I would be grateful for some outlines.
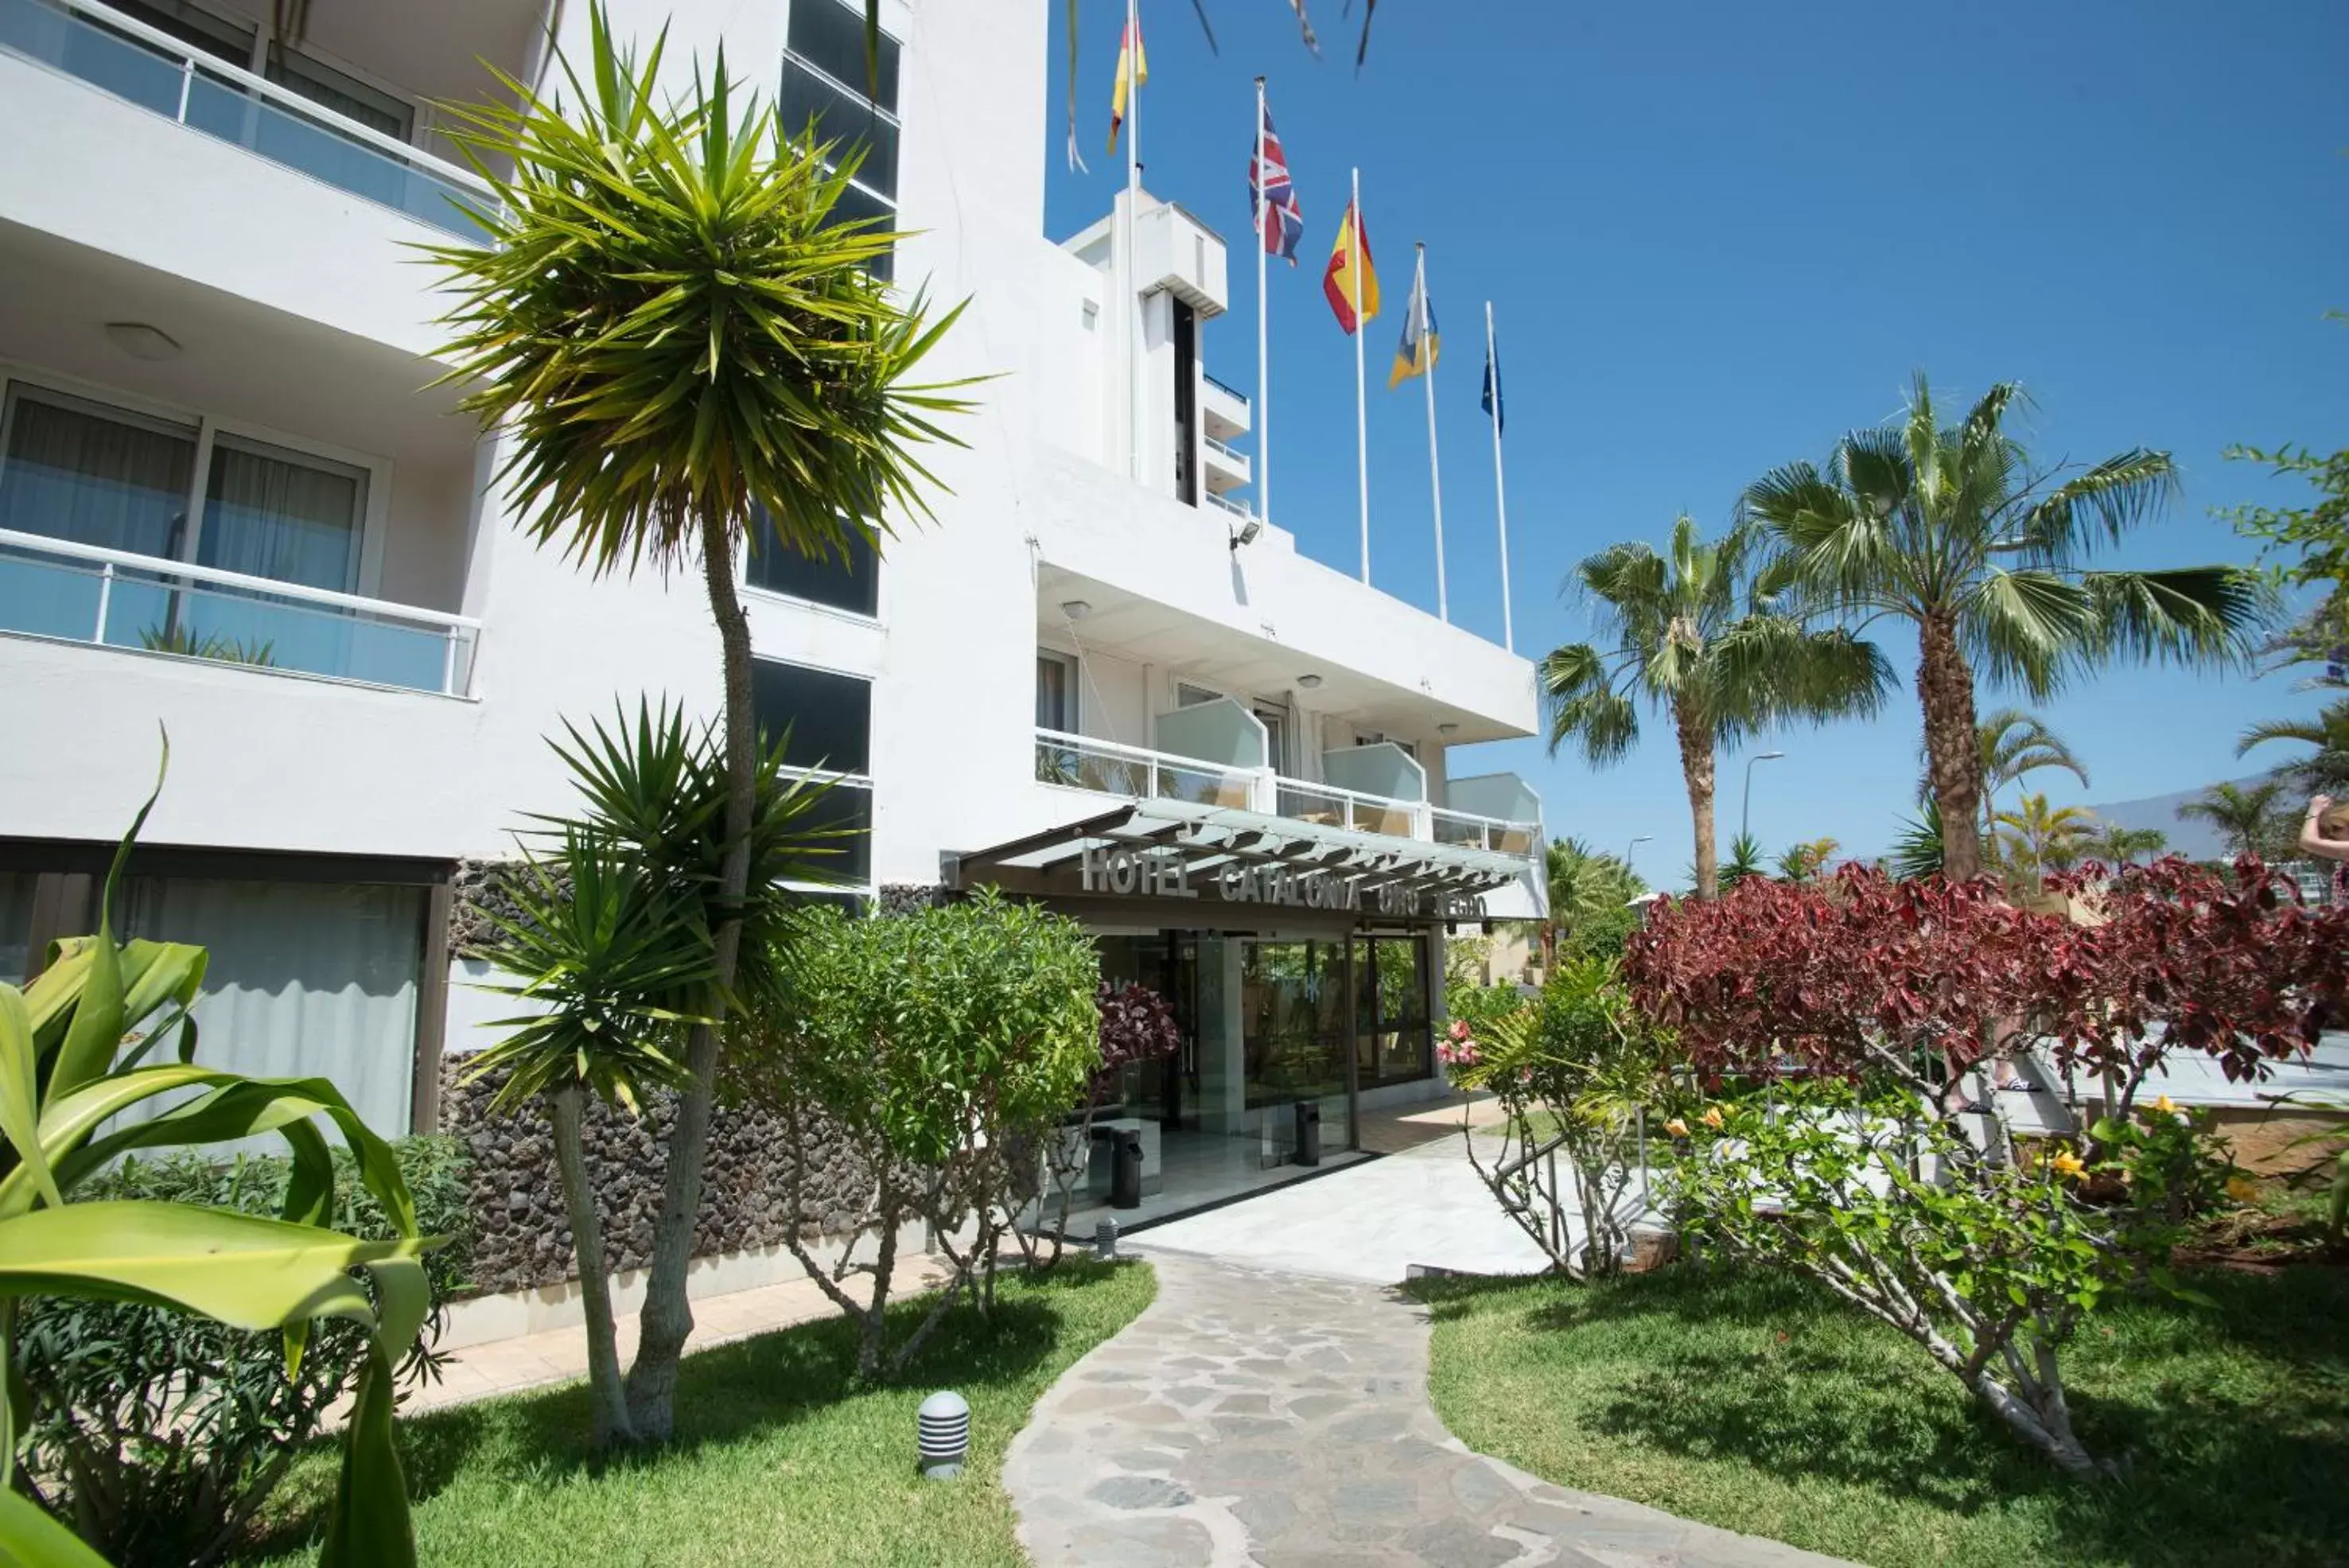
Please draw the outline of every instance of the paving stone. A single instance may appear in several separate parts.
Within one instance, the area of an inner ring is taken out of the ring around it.
[[[1630,1503],[1555,1487],[1458,1445],[1426,1403],[1427,1314],[1384,1289],[1157,1253],[1158,1299],[1114,1341],[1085,1358],[1044,1398],[1007,1457],[1002,1480],[1019,1515],[1021,1540],[1038,1568],[1848,1568],[1782,1545],[1688,1523]]]

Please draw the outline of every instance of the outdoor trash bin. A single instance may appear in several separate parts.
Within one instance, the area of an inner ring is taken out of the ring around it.
[[[1315,1101],[1300,1101],[1294,1105],[1295,1122],[1294,1159],[1299,1166],[1311,1168],[1320,1164],[1320,1105]]]
[[[1112,1208],[1131,1210],[1141,1204],[1143,1155],[1142,1132],[1134,1127],[1096,1127],[1092,1135],[1096,1141],[1108,1143],[1111,1167],[1110,1201]]]

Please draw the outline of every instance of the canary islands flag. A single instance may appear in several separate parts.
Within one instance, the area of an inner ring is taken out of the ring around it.
[[[1123,35],[1112,95],[1112,123],[1108,143],[1110,153],[1115,154],[1121,131],[1126,117],[1130,93],[1148,80],[1147,64],[1137,18],[1130,23]]]
[[[1390,389],[1406,379],[1425,374],[1435,365],[1439,350],[1437,326],[1424,282],[1424,261],[1423,254],[1416,268],[1401,340],[1390,376]]]
[[[1325,271],[1324,294],[1343,330],[1350,335],[1379,313],[1380,291],[1365,227],[1355,206],[1350,202]],[[1358,280],[1351,270],[1358,256],[1361,271]]]

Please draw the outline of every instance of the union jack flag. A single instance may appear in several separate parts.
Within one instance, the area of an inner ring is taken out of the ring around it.
[[[1261,131],[1262,168],[1252,148],[1249,176],[1252,212],[1266,254],[1281,255],[1296,265],[1296,249],[1303,232],[1301,210],[1268,105],[1264,109]]]

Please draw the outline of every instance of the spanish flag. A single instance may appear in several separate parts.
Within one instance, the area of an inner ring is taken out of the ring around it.
[[[1350,202],[1324,275],[1323,291],[1342,329],[1350,335],[1379,313],[1380,291],[1366,230],[1354,205]],[[1361,273],[1358,281],[1352,275],[1353,256],[1359,254]],[[1357,298],[1360,303],[1359,319],[1356,308]]]
[[[1108,142],[1109,151],[1114,155],[1126,115],[1130,92],[1148,81],[1148,68],[1137,16],[1130,21],[1122,37],[1112,96],[1112,123]]]

